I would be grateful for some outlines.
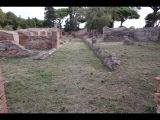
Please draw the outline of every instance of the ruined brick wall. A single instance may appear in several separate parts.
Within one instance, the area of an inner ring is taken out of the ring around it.
[[[29,36],[26,42],[25,43],[24,47],[27,49],[48,49],[52,48],[52,36]]]
[[[58,49],[60,45],[59,36],[59,35],[58,31],[52,31],[52,48],[54,48]]]
[[[25,43],[28,39],[30,35],[30,32],[25,30],[18,30],[17,33],[18,31],[19,39],[19,44],[23,46],[25,45]]]
[[[103,40],[106,41],[123,41],[124,40],[124,36],[128,36],[133,37],[133,30],[124,28],[115,28],[103,27]]]
[[[27,49],[50,49],[53,47],[52,43],[54,39],[55,41],[55,39],[52,34],[52,31],[57,31],[56,34],[59,34],[55,36],[58,40],[62,34],[60,29],[58,28],[29,28],[31,29],[26,29],[18,30],[19,38],[20,43],[19,41],[19,43],[25,47]],[[57,44],[56,47],[58,46]],[[57,37],[58,35],[58,39]]]
[[[14,41],[19,44],[19,37],[17,32],[15,31],[14,31],[0,30],[0,41],[6,40],[10,40]]]
[[[150,27],[152,28],[147,28],[135,29],[134,32],[134,36],[137,40],[142,41],[159,41],[160,31],[160,27]]]
[[[160,41],[160,29],[159,27],[153,28],[144,28],[136,29],[132,30],[134,29],[120,28],[113,28],[103,27],[103,37],[104,41],[122,41],[124,40],[124,36],[134,37],[136,39],[140,41]]]
[[[31,56],[35,54],[37,53],[31,50],[25,49],[24,47],[13,41],[7,40],[3,40],[5,41],[0,41],[0,56]]]
[[[5,91],[4,88],[4,84],[2,79],[2,75],[1,70],[0,68],[0,113],[8,113],[6,101]]]
[[[28,51],[27,50],[23,50],[22,51],[23,47],[27,49],[50,49],[54,47],[57,48],[59,47],[59,39],[62,34],[60,29],[58,28],[31,28],[27,29],[22,29],[15,31],[6,31],[0,30],[0,39],[1,43],[0,44],[1,46],[0,51],[0,55],[4,56],[11,55],[11,56],[15,54],[17,57],[17,55],[19,56],[24,55],[24,51]],[[52,32],[55,33],[52,31],[57,31],[56,34],[53,35]],[[14,41],[13,43],[8,41]],[[15,41],[18,44],[14,44]],[[5,41],[7,42],[4,42]],[[19,45],[21,46],[18,46]]]
[[[78,37],[87,33],[87,29],[85,28],[83,29],[75,32],[71,31],[73,32],[71,33],[74,37]]]

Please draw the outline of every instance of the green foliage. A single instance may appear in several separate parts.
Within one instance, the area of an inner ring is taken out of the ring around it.
[[[7,30],[11,30],[12,32],[13,28],[13,25],[7,25],[2,29]]]
[[[145,28],[153,26],[152,25],[153,17],[153,13],[149,13],[145,18],[145,23],[146,21]],[[156,16],[155,22],[158,23],[156,22],[160,21],[160,12],[158,12],[157,11]],[[157,24],[155,25],[158,26],[159,26],[160,23],[159,23]]]
[[[102,28],[105,26],[110,26],[113,21],[114,21],[113,19],[112,12],[118,11],[117,10],[117,8],[113,7],[88,7],[86,8],[85,9],[85,17],[87,22],[86,25],[87,29],[92,30],[90,29],[95,29],[96,31],[96,35],[97,37],[97,33],[102,31]],[[115,15],[114,17],[116,17]],[[116,9],[113,9],[114,8]]]
[[[154,25],[156,21],[156,15],[158,11],[159,9],[160,11],[160,6],[149,6],[153,11],[152,21],[151,26],[152,27],[154,27]]]
[[[22,29],[20,25],[19,27],[18,25],[17,30]]]
[[[66,17],[68,14],[68,8],[63,8],[59,9],[56,9],[55,12],[56,20],[57,20],[59,24],[59,27],[61,30],[62,26],[63,25],[61,25],[63,21],[64,17]]]
[[[128,19],[139,19],[140,15],[134,10],[128,7],[120,7],[119,11],[118,12],[119,17],[118,21],[121,21],[121,27],[123,23],[123,22],[127,20]]]
[[[18,17],[18,27],[19,25],[22,29],[26,29],[27,24],[27,20],[24,19],[20,17]]]
[[[135,27],[133,26],[131,26],[130,29],[135,29]]]
[[[45,7],[44,10],[45,8],[44,17],[45,22],[44,20],[44,25],[48,27],[53,27],[54,25],[54,21],[56,20],[55,9],[52,7]]]
[[[32,28],[36,27],[36,23],[34,18],[31,19],[28,17],[26,24],[28,27]]]
[[[5,14],[0,7],[0,24],[3,28],[4,27],[4,23],[6,19],[6,15]]]
[[[64,22],[67,23],[63,26],[66,27],[63,29],[67,32],[68,31],[75,31],[79,30],[79,23],[77,19],[78,19],[79,16],[80,18],[80,13],[78,11],[79,7],[69,7],[68,9],[69,19],[68,19]]]
[[[144,103],[145,109],[146,111],[150,113],[155,113],[156,109],[156,108],[155,104],[154,104],[150,102],[146,102]]]
[[[64,29],[65,32],[74,31],[74,28],[71,26],[73,25],[71,20],[70,22],[68,18],[65,22]],[[78,23],[75,29],[76,31],[79,30]]]
[[[81,23],[87,22],[85,21],[87,20],[83,17],[82,16],[78,17],[77,21]]]
[[[12,12],[7,12],[6,14],[6,18],[5,25],[12,25],[13,26],[13,30],[16,30],[18,26],[18,19],[16,15]]]
[[[0,31],[2,28],[0,24],[0,26]]]

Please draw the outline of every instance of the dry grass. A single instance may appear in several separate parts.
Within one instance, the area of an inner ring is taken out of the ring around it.
[[[104,46],[109,51],[115,52],[123,63],[117,71],[111,72],[103,65],[99,59],[87,45],[81,39],[73,39],[72,41],[62,46],[50,56],[43,60],[33,60],[33,57],[27,57],[19,58],[15,57],[11,58],[4,57],[0,57],[0,67],[2,68],[3,76],[9,80],[10,82],[6,89],[7,104],[9,108],[9,113],[59,113],[63,112],[68,113],[156,113],[156,107],[154,101],[153,102],[154,95],[158,86],[154,78],[155,76],[159,75],[160,65],[160,52],[159,54],[160,45],[155,43],[149,42],[144,43],[136,42],[134,46],[125,46],[120,42],[102,42],[99,40],[97,44]],[[137,46],[141,44],[146,47]]]

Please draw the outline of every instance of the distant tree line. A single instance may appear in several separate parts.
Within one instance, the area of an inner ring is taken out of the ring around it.
[[[72,7],[56,9],[52,6],[48,7],[45,7],[44,10],[45,10],[44,15],[44,20],[40,20],[35,17],[36,18],[29,18],[25,19],[20,17],[21,16],[17,17],[13,12],[10,12],[4,13],[0,7],[0,29],[13,30],[31,28],[52,27],[54,27],[55,22],[56,24],[57,22],[58,28],[62,29],[62,22],[65,22],[64,29],[67,32],[72,31],[76,31],[80,29],[79,26],[82,23],[86,23],[85,28],[89,29],[87,30],[89,31],[93,29],[97,31],[95,33],[102,32],[102,28],[105,26],[112,28],[114,27],[114,22],[116,21],[120,21],[120,26],[118,27],[124,27],[123,24],[127,19],[139,19],[140,15],[138,14],[138,10],[141,10],[141,7],[137,6],[133,7],[129,6],[121,7],[89,7],[91,6],[83,7]],[[156,27],[160,25],[160,12],[157,11],[160,10],[160,6],[147,6],[150,7],[153,11],[153,13],[149,13],[145,18],[146,25],[143,27]],[[131,26],[132,29],[135,29],[134,26]],[[68,17],[65,21],[64,17],[65,19],[68,15]]]
[[[9,11],[10,12],[4,13],[1,8],[0,9],[0,29],[11,30],[23,29],[30,28],[36,28],[45,27],[44,20],[40,20],[35,17],[36,18],[29,18],[28,16],[28,19],[21,18],[21,16],[17,17],[14,13]]]

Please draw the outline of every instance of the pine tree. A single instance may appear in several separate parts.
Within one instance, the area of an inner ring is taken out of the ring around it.
[[[55,9],[52,7],[45,7],[44,10],[45,8],[44,17],[45,22],[44,23],[46,27],[53,27],[54,25],[54,21],[56,20]]]

